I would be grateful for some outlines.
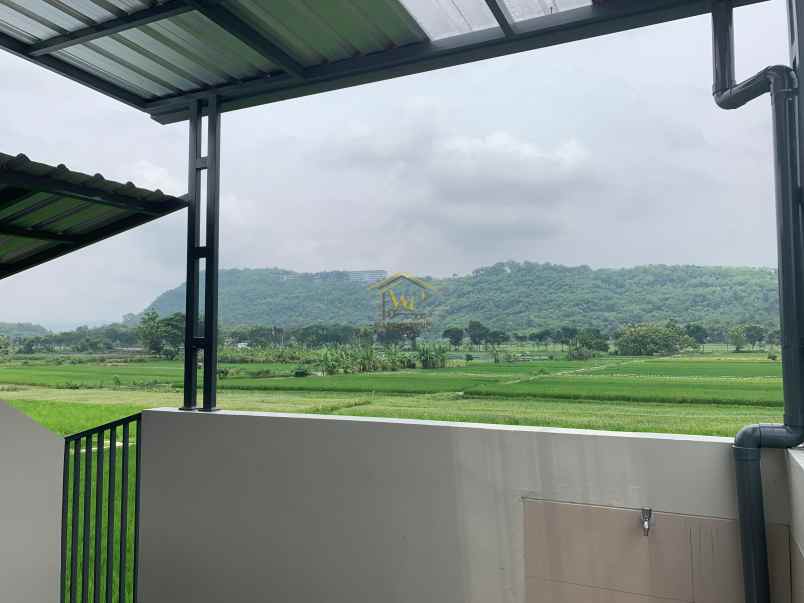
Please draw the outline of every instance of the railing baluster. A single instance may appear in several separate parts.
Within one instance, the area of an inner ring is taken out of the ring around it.
[[[84,482],[83,513],[82,568],[82,580],[81,597],[82,603],[89,603],[88,593],[89,589],[90,536],[91,510],[91,491],[92,469],[92,437],[88,434],[84,441],[84,455],[85,459]]]
[[[78,550],[79,506],[80,464],[81,466],[80,453],[81,444],[79,439],[74,442],[73,467],[72,499],[71,534],[71,568],[70,591],[70,603],[76,603],[77,591]]]
[[[101,558],[102,526],[103,522],[103,466],[104,456],[103,452],[104,442],[104,430],[98,431],[97,442],[96,484],[95,505],[95,532],[94,555],[93,582],[93,603],[100,603],[100,588]]]
[[[126,600],[126,579],[127,575],[126,566],[127,540],[128,528],[127,516],[128,502],[128,478],[129,448],[129,422],[123,425],[122,446],[121,489],[120,541],[119,592],[119,603],[124,603]]]
[[[64,445],[63,468],[62,507],[61,542],[61,555],[60,578],[60,603],[66,603],[66,583],[67,553],[66,549],[68,528],[67,523],[68,514],[69,466],[69,450],[70,444],[68,439]]]
[[[135,488],[135,514],[133,560],[133,595],[132,599],[133,603],[138,603],[138,587],[139,543],[140,494],[141,477],[142,425],[141,414],[136,421],[136,465]]]
[[[116,438],[116,427],[112,427],[110,434],[109,469],[109,486],[107,502],[108,523],[107,526],[107,558],[106,591],[106,603],[113,603],[113,579],[114,557],[114,548],[115,482]]]
[[[135,415],[69,436],[65,440],[63,459],[60,579],[59,603],[136,603],[138,570],[141,454],[141,415]],[[119,485],[117,482],[118,437],[121,445]],[[107,431],[109,439],[108,457],[104,451]],[[131,458],[130,446],[135,445],[135,459]],[[129,534],[129,521],[133,521],[132,534]],[[122,427],[122,433],[118,435],[118,427]],[[132,472],[134,483],[130,483]]]

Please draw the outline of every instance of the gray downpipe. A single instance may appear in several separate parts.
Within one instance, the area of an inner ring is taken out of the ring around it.
[[[804,275],[802,268],[802,216],[800,201],[797,115],[796,111],[797,77],[794,70],[785,66],[773,66],[740,83],[735,82],[732,6],[730,0],[716,0],[713,4],[713,26],[714,100],[723,109],[735,109],[766,93],[770,93],[772,104],[779,291],[782,344],[782,368],[784,388],[784,425],[752,425],[741,430],[736,436],[733,448],[736,472],[737,494],[745,594],[745,603],[770,603],[770,586],[760,457],[762,448],[791,448],[804,442],[804,399],[802,395],[802,380],[804,376],[804,350],[802,346]]]

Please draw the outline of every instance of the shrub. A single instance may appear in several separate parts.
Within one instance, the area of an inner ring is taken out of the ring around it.
[[[252,371],[247,373],[249,377],[258,379],[271,377],[273,374],[271,370],[267,369],[262,369],[264,370]]]
[[[588,360],[594,357],[594,353],[590,350],[586,348],[582,347],[577,347],[569,350],[567,357],[568,360]]]
[[[439,344],[426,344],[419,347],[418,351],[419,361],[422,369],[430,369],[445,368],[447,364],[448,350],[446,346]]]
[[[696,346],[695,341],[690,337],[675,323],[670,322],[664,325],[647,323],[627,326],[618,334],[615,343],[620,354],[627,356],[671,355]]]

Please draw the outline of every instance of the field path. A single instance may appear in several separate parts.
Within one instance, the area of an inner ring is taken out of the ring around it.
[[[532,375],[526,378],[522,378],[511,381],[503,382],[504,385],[509,385],[536,381],[542,378],[547,377],[563,376],[577,374],[586,373],[609,368],[623,366],[629,364],[644,363],[648,358],[638,358],[634,359],[624,360],[591,366],[584,366],[574,369],[569,369],[553,372]]]

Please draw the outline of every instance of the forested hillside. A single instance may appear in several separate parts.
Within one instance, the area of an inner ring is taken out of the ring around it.
[[[536,328],[553,328],[565,325],[588,326],[611,329],[630,323],[674,320],[710,324],[758,323],[772,326],[778,323],[778,306],[775,271],[763,268],[677,266],[657,265],[623,269],[596,269],[549,264],[508,262],[481,268],[466,276],[432,280],[436,295],[432,314],[435,331],[453,324],[464,325],[470,320],[479,320],[491,327],[511,331]],[[221,321],[226,324],[255,324],[290,327],[316,323],[367,324],[376,320],[377,294],[362,283],[351,282],[345,272],[303,274],[277,269],[233,269],[220,272],[220,303]],[[184,311],[184,285],[160,295],[150,307],[163,315]]]

